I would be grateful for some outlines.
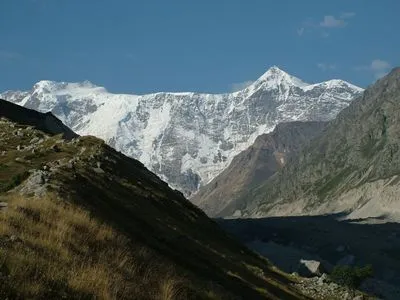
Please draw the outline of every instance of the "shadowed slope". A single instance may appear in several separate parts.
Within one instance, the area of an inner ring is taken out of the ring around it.
[[[1,201],[7,201],[12,195],[21,194],[29,201],[44,201],[49,194],[55,195],[56,201],[63,201],[74,209],[83,210],[98,222],[102,223],[129,240],[128,247],[132,257],[136,257],[135,249],[145,249],[153,253],[156,263],[160,262],[160,267],[149,264],[150,270],[156,270],[158,278],[168,278],[169,274],[165,269],[172,269],[181,278],[185,279],[183,299],[200,299],[204,298],[231,299],[236,297],[244,299],[304,299],[290,284],[293,279],[282,273],[263,259],[232,239],[201,211],[183,197],[181,193],[171,189],[154,174],[149,171],[139,162],[129,158],[116,151],[97,138],[91,137],[81,137],[70,140],[61,139],[60,135],[47,135],[30,127],[16,123],[15,117],[13,122],[0,118],[0,184],[2,188]],[[7,253],[2,265],[9,266],[18,253],[14,247],[8,247],[9,244],[0,242],[0,248]],[[22,227],[12,225],[12,234],[24,244],[30,241],[24,237]],[[47,214],[39,208],[34,217],[39,227],[53,225],[40,216]],[[40,255],[41,249],[33,248],[32,252],[28,252],[28,260]],[[59,285],[51,285],[56,295],[61,296],[63,291]],[[50,264],[59,264],[60,257],[54,252]],[[88,245],[83,239],[76,248],[87,249]],[[5,235],[0,235],[0,241],[8,241],[10,236]],[[126,289],[131,284],[135,285],[137,279],[127,282]],[[11,202],[6,214],[15,207]],[[112,268],[107,271],[105,276],[111,276]],[[71,245],[66,242],[65,246],[69,252]],[[53,241],[49,239],[49,246],[52,250]],[[14,134],[16,129],[21,133]],[[160,298],[156,294],[153,299]],[[89,258],[92,253],[89,248]]]
[[[37,129],[49,134],[63,134],[63,138],[67,139],[71,139],[78,136],[51,113],[47,113],[45,114],[16,105],[4,100],[0,99],[0,118],[4,117],[19,124],[32,126]]]

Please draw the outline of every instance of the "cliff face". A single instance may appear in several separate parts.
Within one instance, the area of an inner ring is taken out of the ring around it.
[[[400,69],[396,68],[389,74],[370,87],[347,108],[342,111],[327,127],[323,135],[317,138],[297,156],[294,162],[286,166],[272,178],[251,191],[246,195],[247,199],[251,199],[243,210],[243,214],[253,216],[271,215],[308,214],[344,211],[351,213],[355,216],[364,216],[368,217],[385,215],[390,216],[399,216],[400,208],[398,196],[400,168],[400,113]]]
[[[200,207],[210,216],[228,216],[245,206],[245,202],[240,201],[245,193],[252,188],[263,182],[273,175],[285,165],[301,148],[309,144],[312,139],[322,133],[327,122],[291,122],[278,124],[272,133],[262,135],[257,138],[254,144],[244,151],[237,155],[227,169],[226,169],[208,184],[200,189],[198,193],[190,200]]]

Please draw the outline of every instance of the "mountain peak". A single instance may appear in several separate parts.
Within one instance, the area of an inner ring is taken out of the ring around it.
[[[288,74],[288,73],[282,70],[282,69],[275,65],[274,65],[268,69],[267,72],[277,73]]]
[[[281,69],[277,66],[273,65],[275,66],[270,67],[260,78],[267,78],[273,76],[290,76],[289,74]]]
[[[317,85],[322,85],[326,87],[326,88],[345,87],[346,87],[359,92],[361,93],[364,89],[354,85],[346,81],[339,79],[333,79],[320,83],[315,84],[310,86],[309,88],[313,87]]]
[[[47,80],[42,80],[38,82],[33,86],[33,91],[37,93],[51,93],[63,91],[67,93],[74,91],[87,92],[85,93],[100,92],[107,92],[105,88],[98,86],[87,80],[80,82],[59,82]]]
[[[278,67],[274,65],[265,72],[256,82],[267,82],[269,86],[274,85],[274,86],[279,85],[283,83],[300,87],[303,87],[309,85],[300,79],[289,74]]]

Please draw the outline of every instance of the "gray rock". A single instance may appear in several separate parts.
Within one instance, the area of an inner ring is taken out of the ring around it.
[[[339,286],[335,283],[330,283],[329,285],[329,289],[334,290],[338,288]]]
[[[39,137],[35,137],[30,140],[30,144],[34,144],[39,142],[40,141]]]
[[[40,170],[36,170],[29,178],[28,180],[30,184],[34,184],[41,185],[45,183],[46,182],[45,178],[47,175],[48,174]]]
[[[310,277],[314,276],[321,275],[324,273],[324,267],[323,267],[321,262],[314,260],[307,260],[301,259],[300,262],[299,269],[298,267],[298,272],[301,276]]]
[[[33,170],[31,174],[18,188],[20,194],[23,195],[34,195],[39,197],[43,196],[46,192],[48,187],[49,187],[49,181],[51,173],[49,171],[39,170]]]
[[[104,174],[105,173],[104,170],[103,170],[100,168],[93,168],[93,171],[98,174]]]
[[[327,282],[328,282],[328,275],[325,273],[324,273],[320,276],[322,277],[319,277],[317,283],[319,284],[317,285],[322,285]]]
[[[20,163],[24,163],[25,161],[25,159],[20,157],[16,157],[18,158],[15,158],[15,161]]]

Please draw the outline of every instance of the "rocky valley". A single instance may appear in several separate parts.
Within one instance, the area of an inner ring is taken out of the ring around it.
[[[363,95],[357,98],[334,119],[326,123],[293,123],[278,125],[273,133],[259,137],[254,145],[235,157],[230,166],[209,184],[201,189],[194,199],[211,215],[229,218],[218,220],[224,228],[239,238],[252,249],[268,257],[287,272],[297,272],[299,261],[309,260],[330,266],[341,265],[360,265],[373,264],[375,278],[365,282],[362,288],[386,299],[399,299],[400,269],[398,253],[399,249],[400,220],[399,207],[400,203],[398,179],[400,172],[398,160],[398,151],[400,143],[399,129],[400,69],[396,68],[365,90]],[[304,130],[314,128],[307,137]],[[291,136],[290,132],[295,133],[295,137]],[[289,136],[290,142],[284,139]]]

